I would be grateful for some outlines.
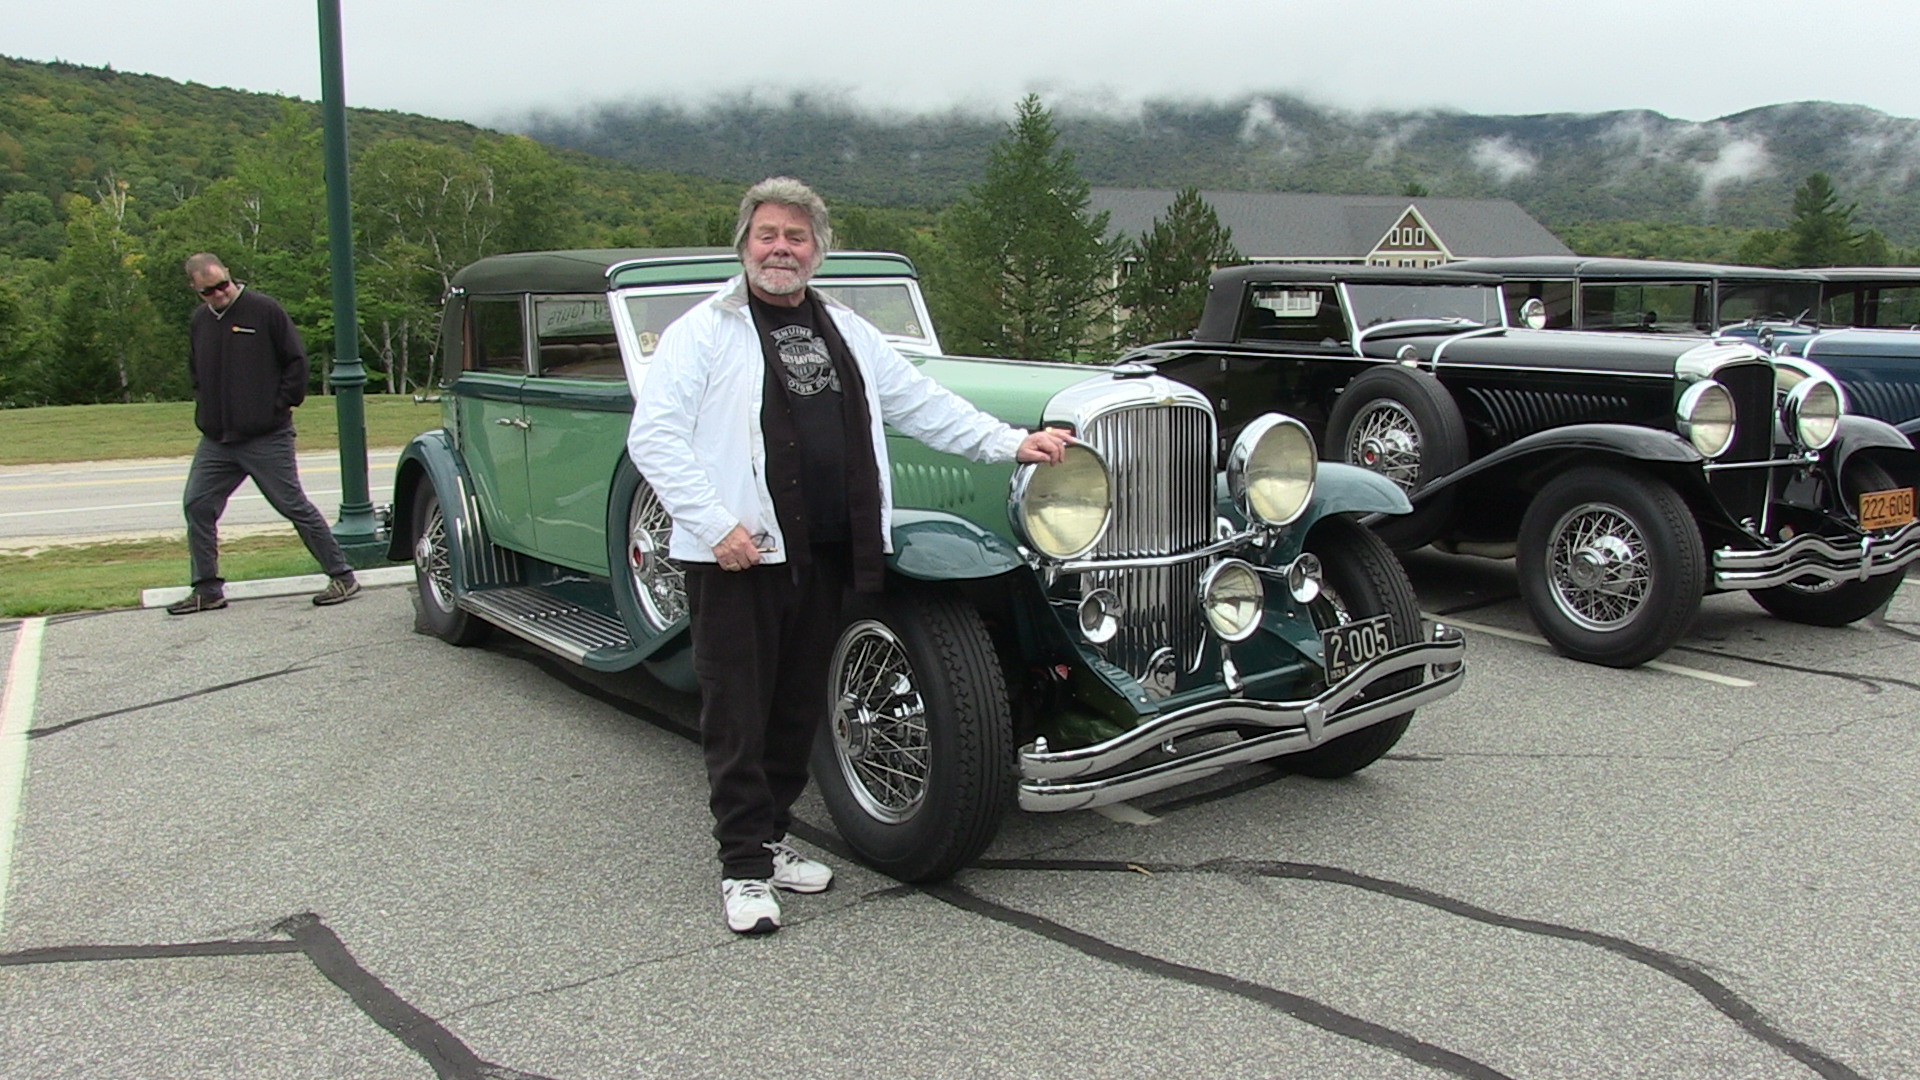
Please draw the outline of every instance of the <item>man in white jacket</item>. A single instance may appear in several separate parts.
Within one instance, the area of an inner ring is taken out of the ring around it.
[[[646,369],[629,369],[637,400],[628,442],[631,457],[673,520],[669,555],[684,562],[696,672],[702,689],[701,727],[728,926],[739,934],[776,931],[781,911],[769,888],[815,893],[830,887],[832,871],[786,844],[791,807],[807,783],[809,750],[825,707],[825,680],[846,591],[879,592],[890,542],[890,474],[883,430],[887,424],[939,450],[981,461],[1060,462],[1071,439],[1063,430],[1024,433],[982,412],[923,375],[860,316],[806,287],[832,243],[825,204],[809,187],[789,177],[773,177],[750,188],[742,202],[734,239],[745,273],[666,328]]]

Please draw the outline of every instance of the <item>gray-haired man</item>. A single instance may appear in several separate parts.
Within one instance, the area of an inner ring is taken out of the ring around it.
[[[665,329],[648,368],[629,371],[637,393],[628,451],[674,521],[669,554],[685,564],[695,664],[703,695],[701,725],[728,926],[741,934],[777,930],[781,912],[768,887],[814,893],[830,886],[832,870],[786,845],[792,805],[808,782],[808,752],[825,707],[825,680],[845,592],[881,590],[891,511],[885,424],[941,450],[983,461],[1060,462],[1070,439],[1061,430],[1022,433],[937,385],[899,355],[869,322],[806,286],[832,243],[826,208],[817,194],[797,180],[776,176],[750,188],[741,204],[734,241],[745,272]]]

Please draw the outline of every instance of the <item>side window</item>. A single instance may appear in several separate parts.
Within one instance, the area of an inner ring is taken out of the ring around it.
[[[525,337],[521,303],[519,297],[503,298],[474,297],[468,299],[464,359],[465,370],[512,374],[525,374]]]
[[[1509,280],[1504,283],[1504,291],[1508,309],[1508,325],[1522,328],[1521,310],[1528,299],[1540,299],[1546,307],[1546,329],[1565,329],[1573,327],[1573,284],[1569,281],[1545,280]]]
[[[1581,291],[1582,310],[1581,329],[1642,329],[1652,331],[1690,331],[1708,329],[1708,285],[1688,283],[1627,283],[1582,285]]]
[[[539,358],[537,374],[549,377],[616,380],[625,379],[625,374],[607,300],[604,296],[537,297],[534,302],[534,316]]]
[[[1874,317],[1871,324],[1880,327],[1911,328],[1920,323],[1920,287],[1905,286],[1901,287],[1886,287],[1875,290]]]
[[[1330,286],[1256,286],[1250,289],[1238,332],[1239,339],[1245,341],[1336,346],[1348,342],[1348,335],[1338,302]]]

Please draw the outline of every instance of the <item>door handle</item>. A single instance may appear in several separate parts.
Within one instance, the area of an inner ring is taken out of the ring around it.
[[[497,418],[494,422],[498,425],[511,426],[526,430],[530,428],[530,424],[523,419],[510,417]]]

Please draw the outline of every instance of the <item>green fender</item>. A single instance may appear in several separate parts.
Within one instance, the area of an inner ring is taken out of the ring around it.
[[[396,465],[392,525],[387,557],[394,562],[410,562],[413,557],[413,544],[416,538],[412,535],[414,506],[424,483],[441,493],[443,506],[450,503],[464,516],[465,471],[452,447],[451,436],[443,429],[436,429],[416,435],[404,449]],[[456,581],[461,576],[456,567]]]
[[[895,508],[892,517],[892,552],[888,557],[888,568],[906,577],[926,581],[969,580],[991,577],[1006,573],[1025,565],[1014,545],[1006,539],[956,515],[938,511]]]
[[[1411,511],[1411,504],[1398,486],[1383,476],[1363,468],[1342,463],[1320,462],[1313,497],[1308,509],[1294,523],[1277,531],[1262,560],[1270,565],[1285,565],[1298,555],[1314,525],[1326,517],[1337,514],[1403,514]],[[1227,495],[1224,474],[1218,490],[1217,512],[1238,527],[1245,527],[1246,521]]]

